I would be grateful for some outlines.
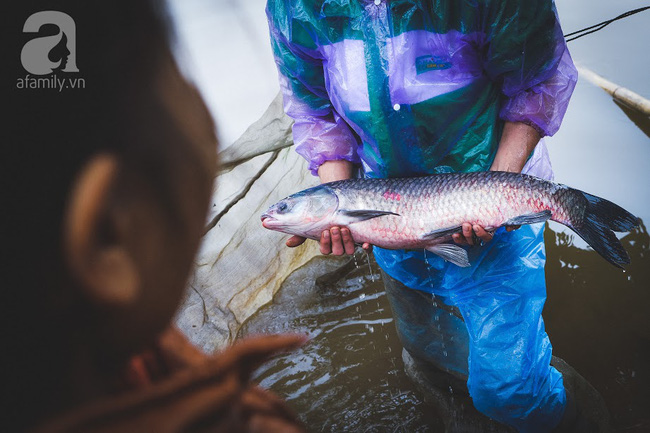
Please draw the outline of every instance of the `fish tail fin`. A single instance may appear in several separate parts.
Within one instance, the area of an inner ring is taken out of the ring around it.
[[[619,268],[631,262],[629,256],[621,243],[615,235],[613,231],[622,232],[629,231],[638,226],[638,218],[619,206],[607,200],[583,192],[584,197],[588,200],[583,220],[579,227],[570,227],[597,252],[608,261]]]
[[[588,203],[587,208],[587,217],[595,220],[609,229],[616,232],[628,232],[639,226],[638,218],[623,208],[605,199],[582,192],[583,196],[587,199]]]

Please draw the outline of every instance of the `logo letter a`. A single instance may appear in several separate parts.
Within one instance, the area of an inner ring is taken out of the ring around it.
[[[32,14],[26,21],[24,25],[23,32],[28,33],[37,33],[44,24],[53,24],[59,27],[59,32],[53,36],[48,36],[38,37],[27,42],[24,46],[21,53],[21,62],[26,71],[34,75],[47,75],[60,65],[62,61],[54,62],[49,60],[48,55],[55,46],[62,41],[64,32],[68,42],[66,48],[69,52],[63,72],[77,72],[79,71],[76,65],[76,26],[74,20],[68,15],[62,12],[56,11],[43,11]]]

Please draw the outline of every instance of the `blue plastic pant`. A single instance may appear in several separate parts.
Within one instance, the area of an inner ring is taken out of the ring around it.
[[[541,315],[546,296],[544,269],[545,255],[543,240],[543,223],[508,232],[499,228],[493,240],[482,247],[469,248],[471,267],[461,268],[430,255],[423,261],[424,251],[390,251],[377,248],[374,255],[385,272],[407,286],[419,290],[413,291],[402,285],[386,285],[400,338],[405,348],[413,355],[457,376],[467,376],[468,389],[476,408],[491,418],[513,426],[523,432],[549,432],[561,421],[566,403],[566,398],[561,374],[550,365],[552,348]]]

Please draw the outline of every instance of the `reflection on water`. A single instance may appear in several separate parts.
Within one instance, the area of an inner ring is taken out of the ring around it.
[[[310,343],[296,352],[279,357],[259,370],[259,379],[262,384],[288,399],[313,432],[443,432],[442,422],[422,399],[404,373],[400,346],[376,263],[372,262],[373,272],[371,276],[368,264],[362,265],[336,284],[317,290],[314,279],[327,271],[328,260],[320,258],[295,273],[287,280],[272,304],[264,308],[245,325],[242,334],[289,331],[307,333],[313,338]]]
[[[592,251],[583,250],[572,245],[572,236],[547,230],[546,239],[549,260],[546,267],[548,299],[544,312],[547,328],[556,353],[572,365],[600,391],[608,404],[615,427],[644,426],[636,430],[623,431],[650,431],[650,313],[650,240],[645,225],[620,239],[631,257],[631,263],[624,272],[611,267]]]
[[[331,270],[331,261],[321,258],[297,271],[285,284],[273,303],[263,309],[245,325],[242,335],[266,332],[305,332],[312,336],[312,341],[300,350],[277,358],[258,372],[260,382],[289,400],[312,431],[335,432],[443,432],[444,427],[435,407],[428,404],[404,373],[401,352],[387,300],[374,262],[372,276],[367,265],[362,265],[336,284],[317,290],[313,282],[317,276]],[[599,390],[607,402],[616,432],[648,431],[650,426],[650,316],[647,310],[650,305],[650,239],[644,225],[621,239],[633,261],[625,273],[611,266],[593,251],[574,246],[572,236],[564,232],[546,231],[548,257],[547,270],[548,299],[544,315],[555,353],[569,362]]]

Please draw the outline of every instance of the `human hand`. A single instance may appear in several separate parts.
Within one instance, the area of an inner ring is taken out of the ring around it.
[[[226,431],[270,433],[304,433],[306,429],[286,403],[276,395],[259,387],[252,382],[253,373],[264,363],[277,354],[297,349],[308,341],[306,336],[293,334],[257,336],[238,341],[217,354],[207,356],[196,348],[175,328],[163,334],[144,355],[137,355],[128,367],[136,367],[135,382],[114,397],[92,408],[101,410],[95,419],[101,419],[113,426],[115,431],[134,431],[135,426],[147,425],[151,431],[168,431],[172,425],[174,431],[185,431],[194,425],[200,425],[211,431]],[[87,412],[81,411],[81,421],[73,416],[70,421],[74,427],[60,429],[67,431],[77,431],[81,429],[74,423],[88,423]],[[178,364],[178,368],[169,369],[168,359]],[[133,401],[155,402],[157,404],[133,404]],[[130,408],[116,414],[116,408]]]
[[[492,240],[493,236],[493,232],[485,230],[482,226],[475,224],[473,225],[469,223],[463,223],[462,228],[462,232],[453,234],[452,238],[455,243],[459,245],[475,245],[477,239],[483,242],[488,242]]]
[[[332,254],[337,256],[346,255],[353,255],[355,250],[355,242],[350,231],[347,227],[333,227],[328,230],[323,231],[319,242],[320,246],[320,250],[322,254],[327,255]],[[289,247],[295,247],[304,243],[306,239],[303,237],[297,236],[293,236],[287,240],[286,245]],[[371,250],[371,245],[367,242],[362,244],[362,248],[367,251]]]
[[[171,326],[162,333],[153,344],[129,359],[119,380],[122,386],[128,389],[134,389],[143,388],[185,369],[202,364],[208,357],[196,347],[190,343],[178,328]]]
[[[493,238],[494,232],[485,230],[483,227],[477,224],[464,223],[462,226],[462,233],[457,233],[451,236],[454,242],[459,245],[475,245],[477,239],[484,243],[490,242]],[[506,226],[506,230],[510,232],[519,228],[519,225],[514,226]]]

